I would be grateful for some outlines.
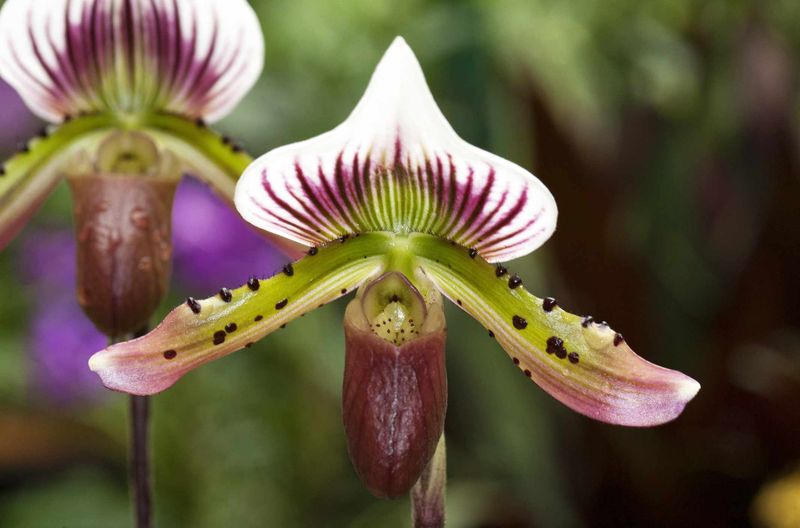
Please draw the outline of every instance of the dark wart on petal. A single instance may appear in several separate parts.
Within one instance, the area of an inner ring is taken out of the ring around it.
[[[614,337],[614,341],[613,342],[614,346],[618,346],[624,341],[624,337],[620,333],[616,333]]]
[[[235,332],[238,328],[237,324],[235,323],[231,323],[225,326],[225,331],[229,334]]]
[[[581,322],[582,327],[587,328],[588,326],[594,322],[594,320],[592,316],[587,316],[583,318],[582,323]]]
[[[495,273],[498,278],[502,277],[508,273],[508,269],[501,265],[497,265],[495,269]]]
[[[318,251],[318,248],[316,247],[312,247],[308,250],[308,254],[309,256],[313,256],[317,255]]]
[[[557,305],[557,300],[551,297],[548,297],[544,299],[543,304],[543,310],[546,312],[551,312]]]
[[[215,345],[219,345],[224,343],[226,336],[226,332],[224,331],[218,331],[214,333],[213,338],[213,344]]]
[[[568,355],[569,362],[575,364],[579,363],[579,354],[576,352],[570,352]]]
[[[522,285],[522,280],[516,273],[509,278],[508,285],[510,289],[514,289]]]
[[[513,322],[514,327],[520,330],[524,329],[528,326],[527,320],[517,315],[514,315],[512,320]]]
[[[193,313],[198,314],[201,312],[201,306],[199,302],[195,299],[192,297],[188,297],[186,302],[187,306],[191,309]]]
[[[290,277],[294,275],[294,271],[293,267],[291,263],[289,263],[284,266],[282,270],[285,275],[290,276]]]
[[[473,259],[478,255],[478,251],[476,249],[472,248],[470,248],[468,253],[470,258],[474,258]]]
[[[250,290],[255,291],[259,290],[260,286],[260,281],[255,277],[250,277],[248,280],[247,285]]]
[[[226,288],[222,288],[219,292],[219,295],[221,299],[225,302],[231,302],[232,300],[232,293],[230,289]]]
[[[554,354],[558,355],[560,351],[565,351],[563,341],[560,337],[553,336],[548,338],[546,351],[550,354]]]
[[[255,322],[258,322],[262,320],[263,318],[263,316],[261,315],[257,315],[254,319]]]
[[[172,360],[173,359],[177,356],[177,352],[174,350],[168,350],[163,353],[164,358],[168,360]]]
[[[278,310],[283,309],[288,303],[288,299],[284,299],[275,304],[275,308]]]

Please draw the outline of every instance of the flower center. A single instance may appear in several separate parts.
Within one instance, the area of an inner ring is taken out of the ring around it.
[[[366,287],[361,303],[363,312],[373,333],[377,336],[397,346],[401,345],[419,335],[419,330],[425,322],[427,311],[423,297],[406,276],[398,272],[388,272]]]
[[[399,346],[416,337],[419,333],[416,325],[422,321],[415,321],[408,308],[398,301],[388,303],[385,308],[370,321],[370,325],[373,332],[378,336]]]

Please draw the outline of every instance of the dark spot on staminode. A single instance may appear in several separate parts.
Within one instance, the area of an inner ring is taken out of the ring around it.
[[[470,258],[474,258],[473,259],[478,255],[478,251],[476,249],[472,248],[470,248],[468,253]]]
[[[293,267],[291,263],[288,263],[282,268],[282,272],[286,275],[290,277],[294,275],[294,271]]]
[[[459,306],[462,306],[462,301],[460,299],[456,299],[458,300],[456,301]]]
[[[288,299],[284,299],[275,304],[275,308],[276,310],[280,310],[284,308],[288,303]]]
[[[215,345],[219,345],[224,343],[226,336],[226,332],[224,331],[218,331],[214,333],[213,338],[213,344]]]
[[[526,319],[523,318],[517,315],[514,315],[512,320],[514,327],[518,329],[518,330],[522,330],[526,328],[528,324]]]
[[[516,273],[509,278],[508,285],[510,289],[514,289],[522,285],[522,280]]]
[[[548,297],[543,300],[543,310],[546,312],[551,312],[557,305],[557,300],[551,297]]]
[[[594,320],[592,316],[585,316],[582,321],[581,323],[582,327],[586,328],[591,324],[595,321]]]
[[[219,295],[221,299],[225,302],[231,302],[232,300],[232,293],[230,289],[226,288],[222,288],[219,292]]]
[[[254,319],[255,322],[259,322],[259,321],[263,320],[263,316],[261,315],[257,315]]]
[[[488,330],[488,334],[490,338],[494,338],[495,336],[495,335],[492,330]]]
[[[507,274],[508,272],[507,268],[503,266],[498,264],[495,269],[495,273],[497,277],[501,277]]]
[[[163,353],[163,357],[168,360],[170,360],[174,359],[177,355],[177,351],[175,350],[168,350]]]
[[[532,375],[531,371],[527,369],[524,372],[525,375],[530,378]]]
[[[247,285],[250,290],[255,291],[259,290],[260,286],[260,282],[255,276],[251,276],[247,281]]]
[[[346,288],[342,288],[344,289],[341,289],[341,294],[344,295],[347,293],[347,289]]]
[[[624,341],[624,337],[620,333],[616,333],[613,342],[614,346],[618,346]]]
[[[318,251],[318,248],[316,247],[310,247],[308,251],[308,255],[313,256],[317,255]]]
[[[573,364],[577,364],[579,361],[579,354],[576,352],[570,352],[568,355],[569,362]]]
[[[516,357],[512,358],[512,360],[515,365],[519,365],[520,364],[520,360],[517,358]]]
[[[187,306],[190,308],[193,313],[198,314],[201,312],[201,306],[199,302],[195,299],[192,297],[188,297],[186,301]]]
[[[230,334],[236,331],[238,327],[236,323],[231,323],[225,326],[225,331],[229,334]]]
[[[390,299],[390,302],[399,302],[400,299],[399,299],[398,295],[395,294],[394,293]]]

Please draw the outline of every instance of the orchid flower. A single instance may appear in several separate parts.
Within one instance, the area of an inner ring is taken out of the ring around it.
[[[173,192],[182,173],[189,172],[206,181],[225,200],[232,204],[236,180],[251,160],[236,143],[209,130],[206,125],[227,115],[258,79],[263,65],[264,42],[256,15],[245,0],[7,0],[0,10],[0,74],[20,95],[33,113],[50,123],[0,168],[0,250],[8,244],[59,181],[67,177],[74,197],[78,251],[78,295],[85,310],[99,328],[112,337],[126,334],[145,324],[165,292],[170,271],[170,214]]]
[[[413,51],[398,37],[380,62],[363,97],[348,118],[331,132],[271,151],[250,165],[237,184],[235,202],[243,217],[257,227],[309,247],[308,254],[268,279],[251,278],[245,285],[204,300],[189,299],[146,336],[99,351],[88,363],[109,388],[136,394],[152,394],[167,389],[188,371],[245,347],[313,309],[358,290],[345,313],[346,350],[343,410],[349,449],[357,472],[376,496],[395,496],[409,490],[431,460],[442,432],[447,399],[444,354],[445,326],[443,296],[474,317],[495,338],[519,371],[568,407],[602,422],[632,426],[652,426],[675,419],[699,390],[699,384],[684,374],[654,365],[635,354],[623,337],[604,322],[568,313],[552,298],[539,299],[524,289],[522,278],[500,263],[525,255],[540,247],[555,230],[557,211],[553,196],[537,178],[521,167],[466,143],[455,133],[435,103]]]

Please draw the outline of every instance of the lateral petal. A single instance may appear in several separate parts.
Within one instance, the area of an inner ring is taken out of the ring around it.
[[[599,324],[564,311],[551,300],[546,302],[525,291],[517,277],[492,266],[478,257],[470,257],[467,250],[430,236],[416,235],[410,244],[420,258],[420,265],[428,277],[443,293],[487,328],[521,371],[554,397],[577,412],[607,423],[631,426],[650,426],[665,423],[677,417],[701,387],[696,381],[680,372],[655,365],[636,355],[621,336],[605,324]]]
[[[236,290],[222,289],[217,296],[200,301],[191,299],[171,312],[158,327],[144,337],[111,346],[93,355],[88,366],[98,374],[107,388],[139,395],[153,394],[167,389],[186,373],[204,364],[243,348],[309,311],[349,293],[383,269],[387,235],[371,234],[322,247],[270,278],[262,281],[254,279]]]

